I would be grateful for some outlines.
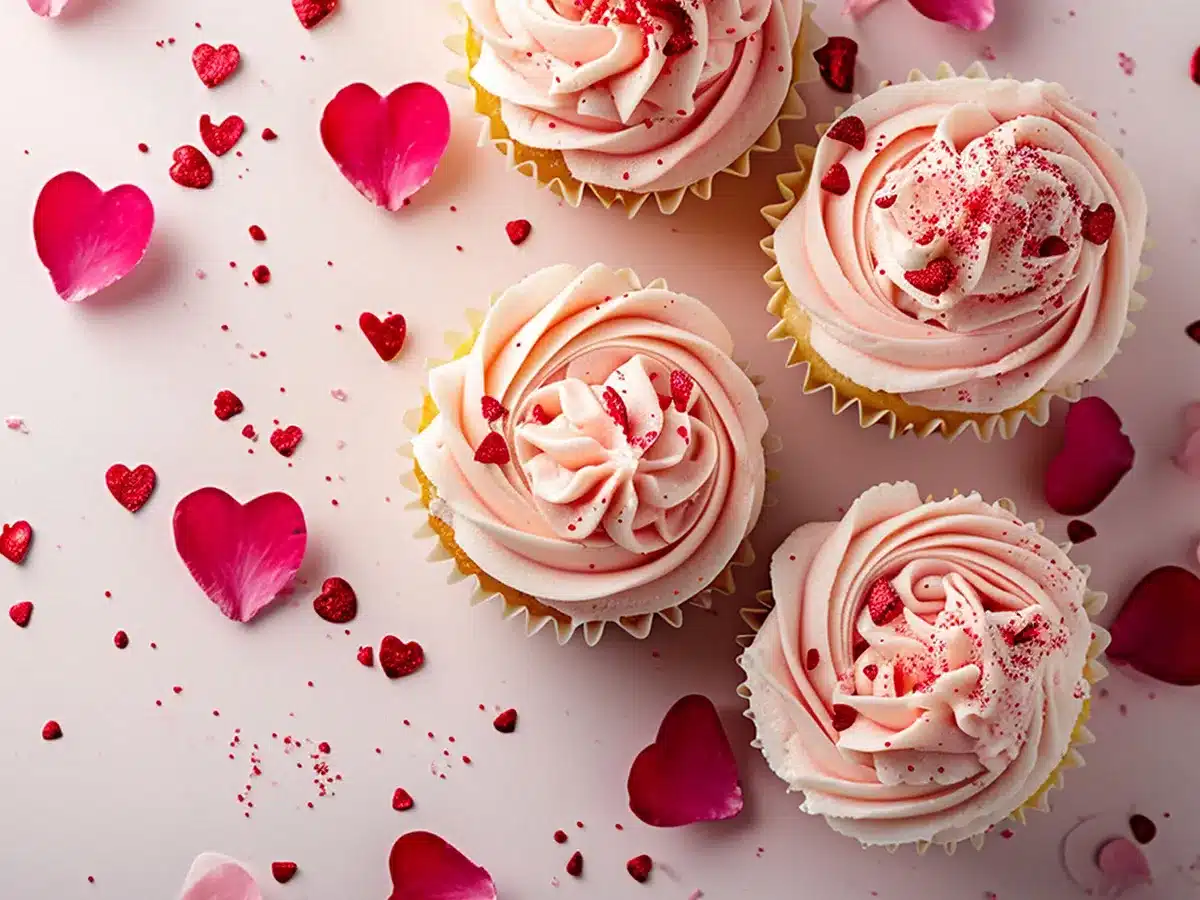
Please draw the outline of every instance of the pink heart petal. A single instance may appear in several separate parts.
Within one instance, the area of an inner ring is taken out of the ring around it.
[[[1127,883],[1121,872],[1142,871],[1149,878],[1149,866],[1141,850],[1129,840],[1130,830],[1128,813],[1113,812],[1088,817],[1071,829],[1063,839],[1061,850],[1062,864],[1071,880],[1089,896],[1112,896],[1133,885]],[[1134,855],[1129,853],[1131,847],[1141,859],[1140,864]],[[1122,842],[1128,846],[1120,846],[1117,842]]]
[[[196,858],[186,878],[180,900],[263,900],[253,876],[237,861],[219,854],[205,853]]]
[[[43,187],[36,204],[33,223],[34,237],[39,257],[49,272],[59,295],[68,302],[81,301],[116,282],[131,272],[145,255],[154,226],[154,208],[148,196],[137,186],[121,185],[105,193],[85,176],[77,172],[67,172],[55,176]]]
[[[450,112],[444,97],[436,88],[424,83],[403,84],[384,99],[368,85],[359,83],[343,88],[326,108],[321,123],[321,134],[326,149],[344,175],[362,195],[377,205],[394,212],[430,180],[449,143],[450,133]]]
[[[1150,572],[1136,585],[1110,629],[1112,639],[1107,651],[1108,659],[1117,664],[1126,664],[1151,677],[1168,683],[1187,686],[1200,685],[1200,579],[1188,570],[1174,566],[1165,566]]]
[[[389,865],[393,886],[393,890],[390,900],[497,900],[496,888],[488,872],[472,862],[455,848],[437,835],[422,831],[415,831],[405,835],[396,841],[390,854]]]
[[[984,30],[992,24],[995,16],[994,0],[909,0],[910,4],[923,15],[938,22],[945,22],[966,30],[975,31]]]
[[[1183,418],[1184,428],[1184,435],[1181,448],[1174,458],[1176,465],[1184,472],[1194,477],[1200,477],[1200,403],[1193,403],[1185,409]]]
[[[707,697],[691,694],[679,700],[667,713],[659,729],[655,742],[642,750],[635,759],[627,783],[630,808],[637,817],[648,824],[659,827],[675,827],[697,822],[729,819],[740,814],[744,803],[736,761],[716,709]]]
[[[1123,432],[1120,418],[1110,405],[1099,397],[1089,397],[1075,404],[1067,414],[1063,447],[1048,467],[1045,480],[1045,497],[1050,506],[1063,515],[1080,516],[1092,512],[1112,491],[1133,466],[1135,457],[1134,445]]]
[[[1153,884],[1153,879],[1148,861],[1140,848],[1127,838],[1121,837],[1109,841],[1100,848],[1096,858],[1097,867],[1107,878],[1111,886],[1106,893],[1118,895],[1126,890],[1142,885]]]
[[[68,4],[70,0],[28,0],[28,5],[32,11],[44,17],[56,17],[63,11]]]
[[[273,493],[260,496],[243,506],[225,492],[209,486],[192,493],[179,502],[174,515],[174,531],[177,551],[198,584],[226,617],[241,622],[249,622],[291,583],[303,560],[307,539],[305,519],[300,506],[286,493]]]

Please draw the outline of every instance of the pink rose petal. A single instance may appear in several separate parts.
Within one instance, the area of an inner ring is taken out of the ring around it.
[[[180,900],[263,900],[253,876],[237,861],[219,854],[205,853],[196,858],[185,880]]]
[[[736,760],[716,709],[707,697],[691,694],[679,700],[667,713],[659,729],[655,742],[642,750],[635,759],[627,783],[631,811],[642,821],[657,827],[675,827],[697,822],[729,819],[740,814],[744,804]]]
[[[123,184],[104,193],[87,177],[77,172],[66,172],[54,177],[43,187],[36,204],[33,223],[34,237],[39,257],[49,272],[59,295],[68,302],[78,302],[113,284],[131,272],[145,255],[154,226],[154,208],[148,196],[137,186]]]
[[[443,95],[434,87],[420,82],[402,85],[384,99],[367,84],[353,84],[341,90],[325,109],[321,124],[321,134],[326,149],[344,175],[362,195],[377,205],[394,212],[430,180],[449,143],[450,133],[450,113]]]
[[[881,2],[881,0],[846,0],[843,13],[853,18],[860,18]]]
[[[1068,832],[1062,842],[1061,857],[1064,869],[1075,884],[1090,896],[1118,896],[1122,891],[1139,884],[1150,883],[1150,869],[1144,854],[1130,839],[1129,814],[1109,813],[1092,816],[1082,821]],[[1129,881],[1132,874],[1138,879]]]
[[[1136,585],[1110,629],[1112,640],[1107,650],[1108,657],[1114,664],[1126,664],[1153,678],[1176,685],[1191,686],[1200,685],[1200,579],[1190,571],[1176,566],[1165,566],[1150,572]]]
[[[396,841],[390,854],[389,865],[393,886],[390,900],[496,900],[497,895],[494,883],[486,870],[476,865],[442,838],[429,832],[415,831],[405,835]]]
[[[1184,472],[1194,477],[1200,477],[1200,403],[1193,403],[1185,409],[1183,418],[1184,426],[1184,436],[1181,449],[1174,458],[1176,465]]]
[[[994,0],[909,0],[910,4],[923,15],[938,22],[945,22],[969,31],[981,31],[991,25],[995,16]]]
[[[1045,497],[1050,506],[1063,515],[1080,516],[1091,512],[1108,496],[1134,464],[1135,452],[1131,440],[1123,433],[1121,419],[1108,403],[1098,397],[1089,397],[1075,404],[1067,414],[1063,447],[1048,467],[1045,480]]]
[[[46,17],[56,17],[65,9],[70,0],[28,0],[28,4],[31,10],[41,16]]]
[[[243,506],[225,492],[209,486],[192,493],[179,502],[174,515],[174,530],[177,551],[195,580],[226,617],[241,622],[249,622],[291,583],[304,557],[307,539],[304,515],[297,502],[284,492],[262,495]]]
[[[1138,886],[1152,884],[1153,880],[1148,861],[1140,848],[1127,838],[1121,837],[1109,841],[1101,847],[1097,856],[1097,866],[1108,879],[1111,887],[1106,893],[1119,895],[1125,891]]]

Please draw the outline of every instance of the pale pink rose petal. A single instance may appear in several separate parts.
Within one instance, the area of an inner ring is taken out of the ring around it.
[[[1089,397],[1072,406],[1066,417],[1063,447],[1048,467],[1045,480],[1045,497],[1050,506],[1061,514],[1073,516],[1085,515],[1095,509],[1112,491],[1134,465],[1135,453],[1132,442],[1122,431],[1121,419],[1109,404],[1099,397]]]
[[[1118,665],[1126,664],[1153,678],[1176,685],[1191,686],[1200,685],[1200,578],[1182,567],[1166,566],[1151,571],[1136,585],[1110,629],[1112,641],[1106,651],[1109,660]]]
[[[1124,890],[1142,883],[1150,883],[1150,868],[1144,854],[1130,839],[1129,814],[1115,812],[1092,816],[1078,823],[1063,839],[1061,851],[1062,864],[1068,875],[1080,889],[1090,896],[1107,897],[1119,896]]]
[[[70,0],[28,0],[28,4],[31,10],[41,16],[46,17],[56,17],[63,11],[68,4]]]
[[[1174,458],[1176,465],[1184,472],[1194,477],[1200,477],[1200,403],[1193,403],[1185,409],[1183,418],[1184,426],[1184,435],[1181,449]]]
[[[853,18],[860,18],[881,2],[881,0],[846,0],[843,13]]]
[[[910,4],[923,15],[936,21],[948,23],[963,29],[973,31],[981,31],[991,25],[995,16],[994,0],[909,0]]]
[[[1118,896],[1127,890],[1143,885],[1153,884],[1152,873],[1147,859],[1139,847],[1128,838],[1120,837],[1107,842],[1100,849],[1097,855],[1097,866],[1107,878],[1111,887],[1107,893]]]
[[[430,180],[448,145],[450,136],[450,115],[448,106],[441,92],[427,84],[417,82],[403,85],[384,98],[368,85],[357,83],[342,89],[326,108],[321,121],[321,134],[326,149],[344,175],[362,195],[379,206],[395,211]]]
[[[389,865],[393,886],[390,900],[496,900],[497,895],[494,883],[488,872],[475,864],[442,838],[429,832],[416,831],[406,834],[396,841],[390,854]]]
[[[228,618],[241,622],[248,622],[290,585],[303,560],[307,541],[306,525],[302,510],[293,498],[283,493],[265,494],[243,505],[225,492],[209,486],[192,493],[179,502],[174,515],[174,531],[177,551],[200,587]]]
[[[205,853],[196,858],[185,880],[180,900],[262,900],[262,895],[254,879],[246,869],[237,861],[219,854]]]
[[[155,218],[153,204],[141,189],[132,185],[120,185],[105,193],[85,176],[77,172],[67,172],[55,176],[43,187],[36,204],[33,223],[34,238],[39,257],[50,274],[58,294],[67,302],[78,302],[113,284],[131,272],[145,255],[152,234]]]
[[[742,810],[744,802],[736,760],[716,708],[707,697],[691,694],[679,700],[667,713],[659,729],[655,742],[642,750],[634,760],[627,782],[630,809],[642,821],[657,827],[676,827],[696,822],[724,820],[737,816]]]

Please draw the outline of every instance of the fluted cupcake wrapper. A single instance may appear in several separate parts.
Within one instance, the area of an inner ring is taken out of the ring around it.
[[[1081,748],[1095,743],[1095,737],[1086,726],[1090,716],[1090,699],[1084,701],[1067,749],[1059,763],[1042,785],[1004,819],[1026,824],[1027,812],[1033,810],[1047,813],[1051,811],[1050,796],[1052,792],[1063,788],[1066,771],[1086,765]],[[1089,646],[1083,676],[1093,686],[1108,676],[1108,670],[1098,659],[1110,642],[1110,635],[1105,629],[1095,624],[1096,617],[1107,604],[1107,593],[1086,589],[1084,599],[1084,607],[1092,623],[1093,636]],[[741,609],[740,616],[751,632],[737,637],[737,644],[744,651],[750,647],[776,603],[771,590],[757,592],[755,606]],[[948,855],[953,855],[962,841],[947,842],[917,841],[910,844],[923,856],[931,847],[939,847]],[[761,752],[763,745],[758,733],[758,724],[752,709],[748,708],[743,715],[755,724],[756,734],[750,745]],[[978,850],[984,846],[987,831],[963,839]],[[748,678],[737,689],[738,696],[749,702],[752,696]],[[1011,501],[1001,499],[995,504],[1016,516],[1016,507]],[[894,853],[907,844],[883,845],[889,853]],[[1091,575],[1091,566],[1080,565],[1079,569],[1088,579]],[[1073,545],[1068,541],[1058,546],[1068,554]],[[1033,523],[1039,535],[1044,530],[1041,520]],[[788,784],[788,793],[803,791]],[[744,665],[740,653],[737,662]]]
[[[756,557],[749,535],[742,540],[733,557],[706,589],[674,606],[654,613],[623,617],[615,620],[593,620],[576,618],[490,576],[470,558],[455,540],[453,525],[437,515],[440,500],[435,487],[417,463],[407,442],[399,452],[411,461],[412,471],[402,475],[401,484],[416,496],[405,508],[425,513],[425,519],[414,534],[420,540],[432,539],[433,545],[427,559],[432,562],[451,562],[446,582],[453,584],[464,581],[472,581],[470,602],[474,606],[493,601],[499,602],[504,620],[523,617],[526,635],[531,636],[552,625],[558,644],[565,645],[580,631],[587,646],[596,646],[608,625],[615,625],[637,639],[648,638],[657,619],[677,629],[683,625],[683,607],[689,604],[704,609],[711,609],[714,592],[728,596],[736,592],[735,569],[752,566]],[[444,336],[450,359],[458,359],[470,353],[487,313],[468,309],[466,316],[468,333],[450,332]],[[437,414],[436,406],[426,390],[421,405],[405,413],[404,424],[413,436],[428,427]],[[777,503],[770,486],[778,480],[779,472],[767,468],[764,509]],[[769,432],[763,439],[764,454],[773,455],[782,450],[782,440]],[[773,401],[761,393],[765,378],[751,375],[750,379],[757,389],[764,409],[769,409]],[[645,289],[666,289],[666,280],[659,279],[645,285]],[[426,360],[426,368],[431,369],[449,360]],[[620,270],[624,274],[636,276],[628,270]],[[748,366],[738,363],[744,371]]]
[[[445,40],[445,46],[465,60],[465,68],[453,69],[446,78],[450,83],[473,91],[475,111],[483,118],[479,146],[493,146],[505,157],[509,169],[533,178],[540,187],[548,188],[572,207],[578,207],[590,192],[606,209],[620,203],[631,220],[652,196],[662,214],[671,216],[679,209],[688,193],[704,200],[711,199],[713,182],[718,173],[746,179],[750,174],[753,153],[775,153],[784,146],[779,124],[784,121],[798,121],[807,117],[807,109],[795,86],[817,80],[819,73],[812,51],[824,42],[825,36],[812,20],[813,2],[806,0],[799,37],[793,49],[793,83],[776,118],[759,140],[727,167],[687,186],[670,190],[646,192],[624,191],[581,181],[572,175],[561,152],[530,147],[512,139],[500,115],[500,100],[474,82],[469,74],[480,53],[480,41],[460,3],[452,3],[449,9],[464,31]]]
[[[933,410],[907,403],[898,395],[867,389],[838,372],[812,348],[809,339],[811,320],[786,283],[777,263],[768,270],[763,278],[773,291],[767,310],[780,321],[767,333],[770,340],[792,342],[786,366],[805,365],[806,371],[802,391],[807,395],[829,390],[833,415],[856,408],[860,426],[865,429],[883,423],[892,438],[908,433],[923,438],[938,432],[951,441],[969,429],[985,442],[997,434],[1006,440],[1014,436],[1025,419],[1040,427],[1048,422],[1055,397],[1074,403],[1082,396],[1082,385],[1071,385],[1055,391],[1042,391],[1024,403],[999,413],[985,414]],[[763,208],[762,213],[773,232],[759,243],[765,254],[776,263],[775,231],[801,198],[810,180],[816,147],[798,144],[795,149],[799,169],[776,177],[783,200]],[[942,80],[959,76],[947,62],[940,63],[932,79],[914,68],[906,81]],[[963,77],[989,79],[988,71],[977,61],[962,72]],[[1129,311],[1138,312],[1147,304],[1144,296],[1135,290],[1131,293]],[[1151,276],[1150,267],[1141,264],[1135,282],[1140,284]],[[1136,329],[1128,320],[1121,340],[1130,337]],[[817,132],[822,136],[832,123],[818,124]],[[1143,249],[1151,247],[1149,239]]]

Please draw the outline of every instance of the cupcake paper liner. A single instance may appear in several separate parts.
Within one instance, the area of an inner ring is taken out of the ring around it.
[[[474,109],[483,119],[479,146],[493,146],[506,158],[508,167],[534,179],[539,186],[548,188],[572,207],[579,207],[589,192],[607,209],[620,202],[631,220],[652,195],[661,213],[671,215],[677,212],[688,192],[703,200],[711,199],[713,181],[718,173],[744,178],[750,175],[752,153],[776,153],[783,145],[779,123],[806,118],[807,109],[797,90],[798,85],[818,80],[819,72],[811,51],[824,42],[825,36],[812,20],[813,2],[805,0],[800,33],[793,50],[793,83],[777,116],[760,139],[727,167],[688,186],[665,191],[642,192],[624,191],[580,181],[571,174],[561,152],[530,147],[512,139],[500,115],[500,100],[470,79],[469,72],[479,58],[481,43],[460,3],[452,3],[449,9],[464,31],[447,39],[444,46],[466,60],[466,68],[450,71],[447,80],[454,85],[470,89],[474,96]]]
[[[414,460],[410,445],[406,443],[399,452],[412,462],[413,470],[401,477],[401,484],[417,497],[405,508],[425,512],[426,519],[414,534],[419,539],[435,539],[427,559],[432,562],[453,561],[447,580],[451,584],[473,579],[471,606],[495,600],[500,602],[504,620],[524,616],[526,636],[532,636],[552,624],[559,645],[567,644],[577,631],[582,631],[587,646],[595,646],[601,639],[608,624],[615,624],[635,638],[644,639],[648,637],[657,618],[676,628],[683,624],[683,606],[690,604],[702,609],[711,609],[713,591],[728,596],[736,592],[734,569],[752,566],[756,558],[749,536],[743,538],[733,557],[707,588],[676,606],[654,613],[623,617],[610,621],[577,619],[490,576],[471,559],[455,540],[453,525],[438,516],[440,500],[436,488]],[[470,329],[469,333],[449,332],[444,337],[450,355],[448,359],[425,360],[427,370],[469,354],[480,331],[486,314],[477,310],[467,310],[466,317]],[[437,409],[426,389],[420,406],[405,413],[404,424],[414,436],[427,427],[437,415]],[[777,505],[770,486],[778,480],[779,472],[767,468],[763,509]],[[763,438],[764,454],[773,455],[782,451],[782,441],[769,431]],[[750,379],[757,389],[764,411],[770,408],[772,400],[762,394],[763,377],[750,375]],[[666,289],[666,280],[658,279],[645,285],[644,289]],[[621,270],[622,274],[634,275],[628,270]],[[748,366],[737,363],[745,371]]]
[[[1090,719],[1090,698],[1083,702],[1082,709],[1073,729],[1068,747],[1059,763],[1040,787],[1005,818],[1026,825],[1027,811],[1051,812],[1050,795],[1052,791],[1063,788],[1066,771],[1086,765],[1080,748],[1095,743],[1095,737],[1086,726]],[[1085,589],[1084,605],[1093,626],[1093,632],[1083,673],[1086,680],[1093,686],[1108,676],[1108,671],[1098,659],[1110,642],[1109,633],[1094,621],[1107,603],[1107,593]],[[742,621],[751,629],[751,633],[739,636],[736,641],[743,651],[749,648],[776,604],[771,590],[756,593],[757,605],[740,610]],[[928,841],[912,842],[919,856],[924,855],[933,845],[942,848],[947,855],[953,855],[961,841],[944,843]],[[757,734],[757,724],[752,708],[742,714],[755,724],[756,734],[750,745],[761,752],[763,745]],[[982,849],[986,836],[987,831],[965,839],[977,850]],[[738,696],[749,702],[752,692],[747,678],[737,689]],[[1016,507],[1010,500],[1001,499],[995,504],[1016,516]],[[883,845],[889,853],[894,853],[907,844]],[[1091,566],[1079,565],[1080,571],[1090,580]],[[1044,523],[1040,520],[1032,523],[1039,534],[1043,533]],[[1069,553],[1073,545],[1065,541],[1059,548]],[[788,793],[803,791],[788,784]],[[739,653],[738,663],[743,662]]]
[[[867,389],[838,372],[810,346],[809,338],[811,320],[785,282],[780,267],[776,264],[763,277],[774,292],[767,310],[780,320],[768,333],[769,340],[792,342],[786,366],[806,365],[803,393],[810,395],[828,389],[834,416],[856,406],[860,427],[865,429],[884,422],[891,438],[910,433],[922,438],[938,432],[951,441],[969,429],[985,442],[998,433],[1004,440],[1013,437],[1025,419],[1040,427],[1050,419],[1052,401],[1057,397],[1073,403],[1082,396],[1082,385],[1072,385],[1053,391],[1042,391],[1020,405],[993,415],[933,410],[907,403],[899,395]],[[799,169],[776,177],[783,200],[763,208],[762,214],[773,230],[760,244],[765,254],[777,263],[774,232],[802,197],[810,179],[816,146],[796,145],[795,150]],[[914,68],[906,81],[942,80],[959,76],[948,63],[942,62],[931,79]],[[984,65],[976,61],[962,73],[963,77],[990,79]],[[1129,311],[1138,312],[1145,306],[1146,298],[1135,290],[1130,294]],[[1141,264],[1134,282],[1139,284],[1150,278],[1150,268]],[[1127,320],[1122,340],[1134,334],[1134,325]],[[823,135],[831,123],[817,125],[818,135]],[[1143,249],[1151,247],[1148,239]]]

